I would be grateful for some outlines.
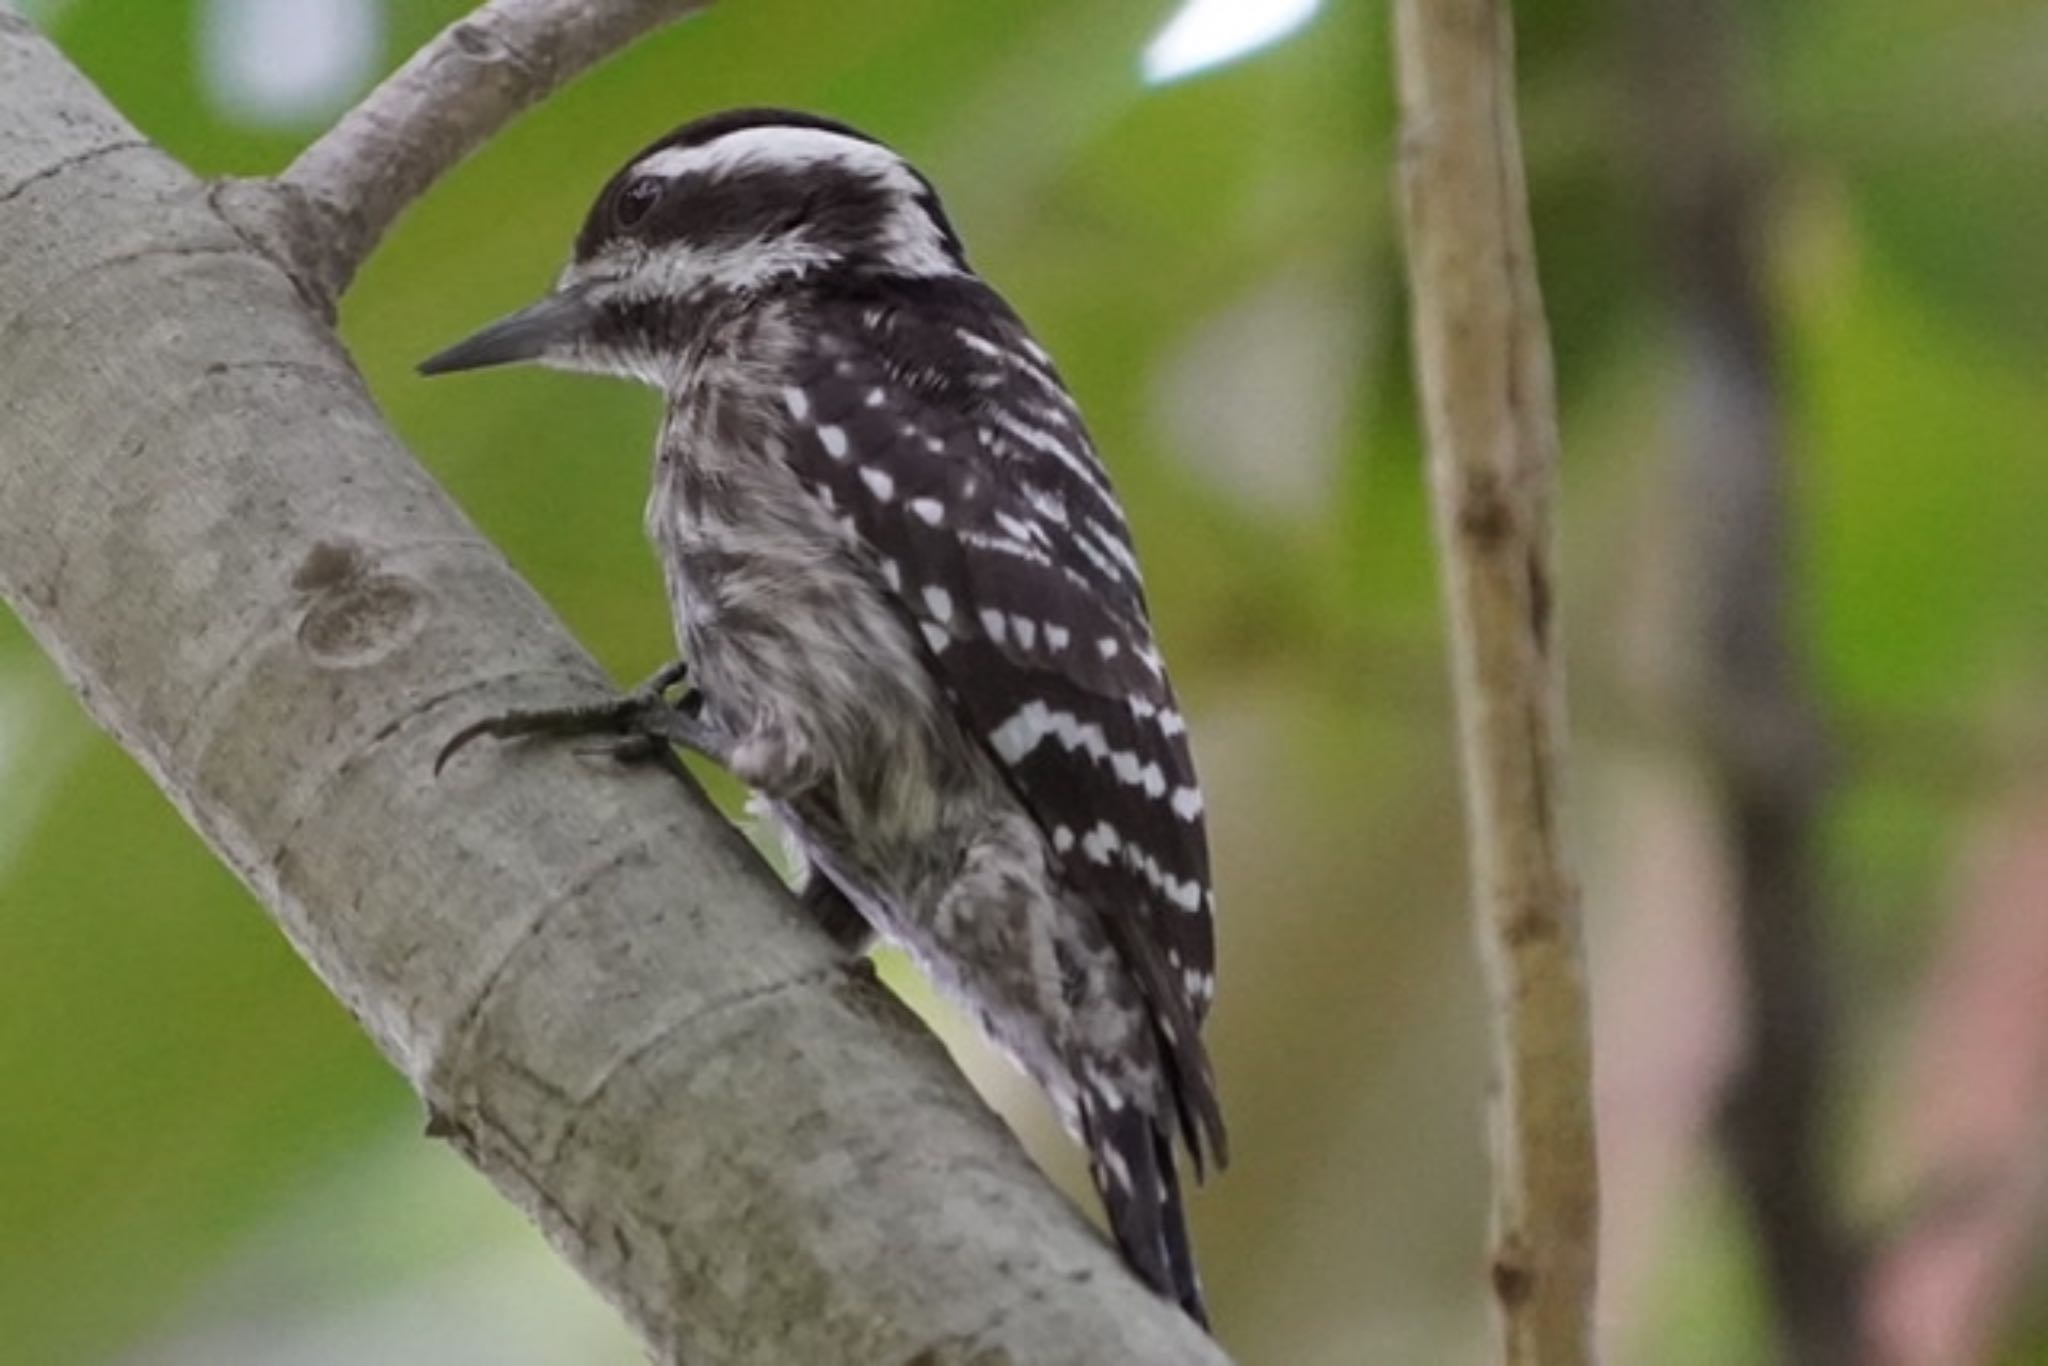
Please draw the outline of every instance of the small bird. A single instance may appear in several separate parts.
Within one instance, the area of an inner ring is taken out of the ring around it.
[[[791,111],[747,108],[692,121],[637,154],[603,187],[553,293],[421,364],[428,375],[521,361],[639,379],[665,396],[645,524],[664,572],[682,659],[615,704],[489,717],[454,736],[442,760],[474,737],[607,732],[672,760],[671,744],[709,756],[750,787],[805,861],[802,897],[845,944],[892,939],[1049,1095],[1066,1128],[1083,1144],[1117,1244],[1138,1275],[1207,1326],[1176,1166],[1176,1134],[1199,1177],[1228,1158],[1216,1083],[1198,1030],[1214,995],[1213,907],[1203,804],[1185,726],[1156,645],[1126,517],[1055,365],[1003,299],[975,274],[929,180],[882,143],[834,120]]]

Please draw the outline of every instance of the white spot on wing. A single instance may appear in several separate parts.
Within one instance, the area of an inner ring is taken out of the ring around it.
[[[1041,516],[1058,526],[1064,527],[1069,524],[1069,515],[1063,498],[1056,493],[1028,484],[1023,490],[1027,503]],[[1044,534],[1041,529],[1039,536],[1044,540]]]
[[[1080,551],[1103,577],[1113,582],[1121,582],[1122,574],[1115,562],[1108,558],[1084,537],[1074,536],[1069,538],[1069,544]]]
[[[952,599],[947,590],[941,587],[934,586],[925,588],[923,595],[926,606],[932,616],[942,623],[950,622],[953,610]]]
[[[1105,822],[1099,822],[1081,841],[1083,852],[1091,861],[1101,865],[1108,865],[1112,854],[1121,846],[1121,840],[1115,829]]]
[[[878,501],[886,503],[892,499],[894,492],[893,478],[885,471],[872,466],[863,466],[860,471],[860,476],[863,482]],[[835,428],[821,428],[821,435],[828,430],[838,430]]]
[[[1003,432],[1030,447],[1059,461],[1115,516],[1121,517],[1100,466],[1081,443],[1070,443],[1024,421],[1006,408],[991,409],[990,418]]]
[[[1108,527],[1093,518],[1088,518],[1086,522],[1087,530],[1106,551],[1125,568],[1134,581],[1140,578],[1139,566],[1134,554],[1126,540]]]
[[[835,460],[846,459],[850,446],[845,430],[837,425],[824,424],[817,427],[817,436],[826,453]]]
[[[1049,568],[1051,564],[1050,557],[1037,548],[1012,539],[992,536],[972,531],[961,531],[960,538],[965,544],[1026,560],[1036,565]]]
[[[1033,524],[1006,512],[998,510],[994,515],[998,526],[1009,536],[1019,541],[1028,541],[1034,539],[1044,540],[1044,531]]]
[[[1027,403],[1028,408],[1040,419],[1071,430],[1076,426],[1075,417],[1066,409],[1059,404],[1040,401]]]
[[[1128,1197],[1132,1191],[1131,1176],[1126,1162],[1121,1153],[1112,1147],[1105,1145],[1099,1149],[1097,1155],[1106,1173],[1115,1187]]]
[[[1001,348],[976,333],[964,328],[956,328],[955,333],[956,337],[971,349],[992,358],[1001,358],[1004,354]]]
[[[1124,848],[1124,862],[1144,877],[1154,888],[1181,909],[1191,914],[1200,914],[1204,903],[1203,887],[1192,879],[1180,879],[1164,868],[1146,851],[1132,844]]]
[[[1046,733],[1047,713],[1043,703],[1033,700],[998,726],[990,735],[991,745],[1005,763],[1015,765],[1035,749]],[[1070,843],[1072,833],[1067,831]]]
[[[944,516],[944,506],[936,499],[928,497],[912,499],[908,505],[911,512],[930,525],[937,526]]]

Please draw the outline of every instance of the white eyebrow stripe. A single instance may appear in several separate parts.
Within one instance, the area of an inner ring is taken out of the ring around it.
[[[882,145],[825,129],[784,125],[767,125],[733,130],[696,146],[662,148],[642,159],[633,169],[639,174],[672,178],[690,174],[722,175],[750,167],[800,166],[829,161],[878,175],[913,193],[922,187],[902,157]]]

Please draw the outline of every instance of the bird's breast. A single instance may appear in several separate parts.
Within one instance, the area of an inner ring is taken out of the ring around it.
[[[733,440],[742,425],[710,402],[674,406],[666,426],[647,509],[648,529],[667,582],[678,641],[710,706],[743,710],[771,703],[779,713],[803,715],[829,733],[816,737],[828,751],[856,765],[879,746],[903,744],[899,730],[931,730],[931,717],[943,706],[907,619],[846,527],[791,473],[772,430],[745,444]]]

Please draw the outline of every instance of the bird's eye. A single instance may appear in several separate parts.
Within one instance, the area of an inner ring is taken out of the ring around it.
[[[615,217],[620,227],[630,228],[642,220],[660,197],[662,189],[662,182],[652,177],[640,177],[628,183],[620,193],[615,206]]]

